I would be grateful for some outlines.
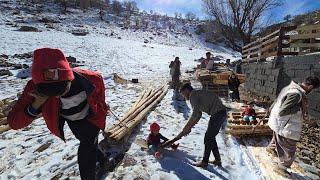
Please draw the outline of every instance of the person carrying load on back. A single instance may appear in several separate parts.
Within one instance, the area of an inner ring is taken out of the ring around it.
[[[98,159],[103,167],[103,155],[98,148],[98,138],[99,130],[105,130],[106,118],[109,108],[105,101],[105,88],[102,76],[95,72],[79,69],[71,69],[67,60],[61,50],[48,48],[34,50],[32,69],[32,80],[29,81],[23,91],[22,95],[12,109],[8,116],[8,122],[10,127],[15,130],[23,128],[32,123],[32,121],[41,116],[44,118],[47,126],[51,133],[65,141],[63,128],[66,121],[72,132],[80,142],[78,153],[78,161],[81,179],[86,180],[93,180],[96,176],[96,163]]]
[[[266,149],[267,152],[274,156],[278,157],[279,159],[278,165],[274,167],[274,171],[279,174],[285,177],[290,178],[291,176],[290,172],[286,169],[290,168],[295,159],[296,147],[297,142],[300,140],[301,136],[302,128],[303,124],[303,120],[308,118],[307,103],[307,99],[306,95],[313,91],[314,89],[319,88],[320,84],[319,78],[315,77],[307,77],[302,83],[298,83],[293,81],[287,86],[282,89],[277,98],[270,108],[266,115],[267,117],[269,114],[269,119],[268,123],[269,127],[273,130],[273,137],[270,143]],[[261,118],[256,126],[253,127],[253,131],[259,125],[262,120]]]

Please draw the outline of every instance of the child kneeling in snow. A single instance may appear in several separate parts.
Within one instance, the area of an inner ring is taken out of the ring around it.
[[[257,124],[256,115],[256,113],[253,107],[254,105],[254,103],[253,102],[249,102],[248,104],[247,102],[247,106],[244,109],[242,113],[243,120],[242,120],[241,124],[255,124],[253,125]]]
[[[150,129],[151,133],[149,135],[147,139],[147,143],[150,151],[153,152],[157,153],[159,148],[161,144],[169,140],[165,137],[160,133],[159,134],[160,128],[160,127],[157,123],[153,123],[150,125]],[[175,144],[171,145],[172,150],[173,149],[178,149],[176,148],[180,145],[178,144]],[[163,142],[160,141],[163,140]]]

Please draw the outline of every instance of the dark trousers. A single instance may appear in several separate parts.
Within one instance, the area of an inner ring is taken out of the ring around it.
[[[239,90],[237,89],[236,90],[232,90],[234,91],[230,94],[232,100],[240,100]]]
[[[95,178],[96,163],[98,159],[100,160],[103,156],[102,152],[98,149],[98,139],[99,129],[94,125],[86,120],[75,121],[71,121],[67,120],[67,122],[72,132],[79,141],[80,141],[80,145],[78,149],[78,161],[81,179],[84,180],[94,180]]]
[[[203,159],[202,161],[205,163],[208,163],[211,152],[211,150],[215,158],[215,160],[220,161],[221,161],[221,159],[218,147],[216,140],[216,136],[219,132],[223,123],[226,119],[226,110],[222,110],[211,116],[209,122],[207,130],[205,134],[204,141],[205,147]]]

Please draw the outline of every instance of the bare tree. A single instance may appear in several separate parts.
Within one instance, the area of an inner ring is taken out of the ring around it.
[[[134,1],[124,1],[123,5],[124,7],[124,9],[129,16],[131,16],[134,12],[138,11],[137,3]]]
[[[112,6],[112,11],[118,16],[120,16],[123,10],[123,6],[122,6],[121,2],[117,1],[119,0],[114,0],[113,2],[112,0],[111,8]]]
[[[196,19],[196,15],[195,14],[191,12],[188,12],[185,14],[185,18],[190,22],[194,21]]]
[[[291,20],[292,16],[289,14],[287,15],[283,18],[286,22],[287,22]]]
[[[239,38],[242,42],[242,45],[248,44],[251,40],[253,33],[257,31],[262,22],[262,18],[265,13],[272,8],[282,5],[281,0],[203,0],[205,10],[210,17],[215,20],[221,33],[227,40],[229,44],[234,50],[241,51],[241,44],[238,43]]]

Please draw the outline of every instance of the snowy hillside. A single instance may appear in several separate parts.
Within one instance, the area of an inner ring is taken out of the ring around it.
[[[151,28],[145,31],[141,30],[125,29],[120,28],[116,21],[100,21],[97,15],[98,11],[90,10],[84,13],[76,9],[70,9],[70,14],[59,14],[56,5],[42,7],[41,15],[35,11],[41,7],[20,5],[15,1],[8,1],[0,4],[0,57],[8,56],[8,62],[32,65],[32,57],[20,58],[14,54],[28,53],[38,48],[44,47],[59,48],[68,56],[76,57],[84,69],[99,71],[104,77],[106,88],[106,101],[119,117],[125,113],[144,88],[151,86],[155,87],[165,85],[169,80],[169,62],[179,55],[182,65],[183,78],[189,78],[195,83],[193,75],[184,72],[191,70],[196,66],[195,60],[205,56],[206,51],[210,51],[215,55],[221,56],[225,59],[236,60],[241,55],[222,46],[206,44],[193,33],[187,34],[181,34],[164,29],[156,31]],[[178,114],[174,107],[183,106],[187,111],[189,104],[176,104],[181,103],[174,100],[174,93],[171,89],[159,105],[136,130],[130,138],[124,159],[114,171],[106,174],[105,179],[261,179],[270,178],[263,169],[259,168],[249,150],[236,139],[221,132],[217,137],[217,139],[222,157],[223,167],[219,168],[211,165],[206,169],[193,167],[190,163],[201,159],[203,151],[203,137],[207,126],[208,116],[204,115],[189,137],[181,139],[179,149],[174,152],[166,152],[163,159],[157,160],[151,155],[141,149],[135,142],[135,138],[145,138],[149,132],[149,125],[156,120],[162,128],[161,133],[169,138],[175,136],[182,128],[186,122],[185,118],[188,112]],[[69,128],[65,126],[66,143],[50,134],[43,120],[38,119],[25,129],[17,131],[10,130],[0,135],[0,179],[80,179],[77,161],[77,150],[79,143],[72,134]],[[9,67],[1,67],[1,69],[8,69],[12,72],[13,76],[0,76],[0,99],[14,95],[20,92],[30,78],[21,79],[14,76],[21,70],[14,70]],[[126,79],[138,78],[141,83],[137,84],[118,84],[113,81],[113,72]],[[36,27],[40,32],[25,32],[17,31],[20,27],[26,25]],[[115,116],[107,116],[107,123],[109,127],[115,120]],[[71,33],[76,31],[89,32],[84,36],[76,36]],[[227,106],[234,109],[239,109],[240,105],[231,104],[225,100]],[[51,19],[48,23],[39,22],[39,19]],[[40,152],[35,151],[43,145],[47,148]],[[98,139],[103,140],[102,133]],[[272,179],[280,178],[271,175]]]

